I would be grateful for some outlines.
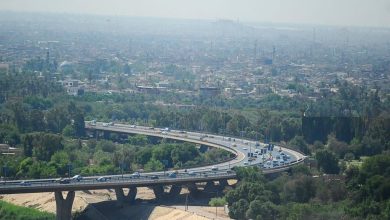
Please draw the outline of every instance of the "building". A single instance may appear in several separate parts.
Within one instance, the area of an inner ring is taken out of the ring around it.
[[[59,81],[58,83],[62,85],[66,90],[69,95],[77,96],[85,94],[84,93],[84,83],[81,82],[77,80],[67,80],[63,81]]]
[[[221,92],[219,88],[215,87],[200,87],[199,92],[200,90],[200,97],[205,98],[211,98],[216,96],[220,94],[220,92]]]

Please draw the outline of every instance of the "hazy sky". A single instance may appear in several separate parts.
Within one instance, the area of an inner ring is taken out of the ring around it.
[[[202,19],[229,19],[245,21],[304,23],[340,25],[379,26],[385,26],[390,27],[390,0],[136,0],[23,0],[0,0],[0,10],[65,12],[113,15],[121,15],[155,17],[191,18]]]

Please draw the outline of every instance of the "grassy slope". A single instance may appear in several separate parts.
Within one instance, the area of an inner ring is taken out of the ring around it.
[[[0,220],[7,220],[11,219],[16,220],[28,219],[35,220],[44,220],[55,219],[55,215],[50,213],[44,212],[39,211],[35,209],[17,206],[3,201],[0,201]]]

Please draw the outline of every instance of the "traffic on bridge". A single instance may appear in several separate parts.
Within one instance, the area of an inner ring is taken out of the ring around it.
[[[190,132],[179,130],[172,130],[168,128],[158,128],[132,125],[108,123],[88,121],[85,126],[89,133],[96,137],[105,136],[110,133],[133,134],[138,134],[163,138],[193,143],[210,147],[219,148],[231,152],[234,156],[229,160],[222,163],[177,170],[142,173],[143,172],[137,172],[130,174],[95,176],[84,177],[79,174],[69,178],[36,179],[22,180],[4,180],[0,185],[0,194],[32,193],[45,192],[55,192],[57,212],[57,219],[69,219],[74,196],[74,191],[84,190],[105,189],[115,189],[118,202],[134,202],[137,191],[137,187],[147,187],[152,188],[158,200],[166,196],[174,196],[180,193],[182,186],[186,186],[190,192],[198,190],[196,183],[207,183],[205,189],[209,186],[213,187],[215,182],[219,182],[219,187],[222,188],[227,185],[227,180],[236,178],[234,167],[258,166],[266,174],[284,171],[295,165],[303,162],[305,157],[302,153],[283,147],[251,140],[197,132]],[[165,185],[170,185],[171,189],[168,193],[163,191]],[[124,195],[123,188],[129,188],[129,195]],[[68,191],[67,199],[63,198],[62,191]]]

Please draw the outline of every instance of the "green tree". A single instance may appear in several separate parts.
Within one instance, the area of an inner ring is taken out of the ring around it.
[[[76,134],[76,132],[73,126],[71,125],[67,125],[67,127],[66,125],[62,131],[62,134],[67,137],[74,137]]]
[[[338,174],[340,169],[338,165],[338,160],[334,154],[327,150],[322,150],[317,152],[315,157],[318,162],[318,165],[324,173],[331,174]]]
[[[270,220],[277,219],[278,215],[278,208],[276,205],[269,201],[264,202],[258,200],[254,200],[249,204],[249,208],[246,212],[246,218],[249,219],[268,220]]]
[[[234,219],[246,219],[246,211],[248,210],[249,206],[249,204],[247,200],[243,199],[239,199],[237,202],[233,203],[231,207],[229,207],[229,217],[233,218]]]
[[[162,171],[164,169],[164,165],[159,161],[152,159],[150,160],[145,164],[144,169],[147,171]]]
[[[38,160],[47,161],[49,161],[51,157],[55,152],[63,149],[62,141],[62,137],[58,135],[46,133],[32,133],[32,145],[33,146],[32,153]]]
[[[293,147],[293,148],[298,150],[304,153],[305,154],[310,154],[310,152],[308,146],[303,137],[304,136],[296,136],[289,142],[289,146]]]

